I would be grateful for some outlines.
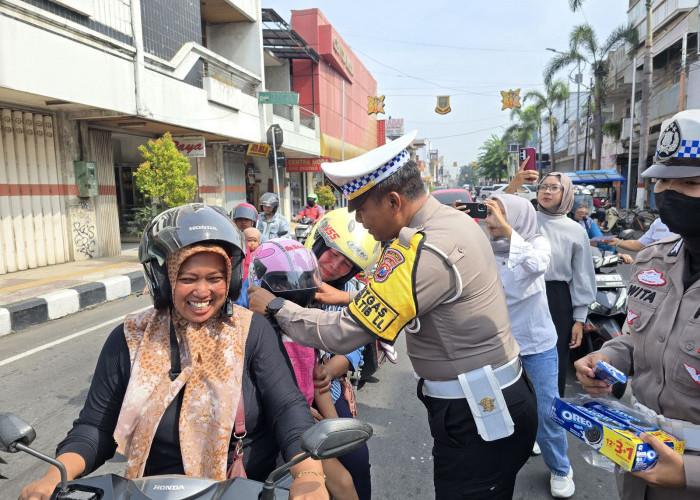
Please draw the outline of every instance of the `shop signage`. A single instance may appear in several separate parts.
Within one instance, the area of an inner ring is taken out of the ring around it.
[[[286,162],[287,163],[286,168],[287,172],[321,172],[321,163],[326,162],[330,162],[330,158],[325,157],[319,158],[288,158]]]
[[[352,62],[347,55],[340,42],[338,38],[334,37],[332,43],[333,47],[333,51],[336,53],[351,76],[354,76],[354,70]]]
[[[203,136],[184,136],[180,137],[172,137],[173,141],[178,151],[187,158],[204,157],[206,156],[205,145],[205,140]]]
[[[386,135],[391,137],[394,136],[400,136],[404,135],[404,119],[401,118],[397,119],[388,118],[386,121]]]
[[[251,143],[248,147],[246,153],[247,155],[251,156],[267,158],[269,154],[271,149],[269,145],[265,143]]]
[[[298,105],[299,99],[299,94],[295,92],[258,92],[258,104],[277,104]]]

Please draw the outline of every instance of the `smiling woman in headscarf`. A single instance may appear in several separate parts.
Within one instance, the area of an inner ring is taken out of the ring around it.
[[[571,467],[567,455],[567,444],[566,431],[551,420],[548,415],[552,400],[558,395],[557,377],[558,371],[557,334],[549,312],[545,288],[544,275],[550,264],[550,244],[540,233],[537,221],[537,215],[531,203],[525,199],[511,194],[498,194],[486,200],[488,212],[485,222],[505,293],[512,332],[519,345],[522,362],[534,386],[538,404],[538,423],[537,438],[544,461],[550,472],[550,487],[553,497],[564,498],[573,495],[575,487],[570,474]]]
[[[581,343],[584,323],[587,315],[588,307],[595,299],[595,277],[588,236],[585,231],[579,224],[567,217],[574,205],[574,190],[570,177],[561,173],[556,172],[545,175],[538,187],[537,199],[539,207],[537,216],[541,234],[549,240],[551,247],[551,264],[545,275],[546,288],[550,312],[558,334],[557,348],[559,357],[559,394],[563,397],[569,358],[569,350],[578,347]]]
[[[65,464],[69,480],[96,470],[117,451],[127,457],[125,477],[132,479],[150,475],[175,474],[224,480],[238,446],[233,427],[238,425],[239,410],[245,421],[245,434],[242,438],[243,460],[248,477],[261,481],[274,469],[279,452],[286,462],[303,453],[298,439],[313,423],[306,401],[297,386],[276,334],[267,320],[231,303],[241,291],[241,263],[246,250],[239,231],[225,214],[204,204],[191,204],[167,210],[156,217],[145,230],[138,253],[155,307],[126,317],[124,323],[113,330],[102,349],[85,404],[67,437],[57,447],[58,460]],[[308,458],[290,469],[295,479],[290,489],[290,499],[328,500],[321,464]],[[58,470],[52,466],[43,477],[23,489],[20,499],[42,500],[49,497],[59,479]]]

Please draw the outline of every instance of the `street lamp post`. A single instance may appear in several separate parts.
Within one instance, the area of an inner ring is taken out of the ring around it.
[[[578,170],[579,146],[579,139],[580,117],[580,86],[582,79],[580,64],[580,59],[577,66],[577,73],[574,81],[577,85],[577,93],[576,116],[575,144],[574,171]],[[546,50],[556,53],[565,55],[568,53],[561,52],[556,50],[552,48],[546,48]],[[550,154],[554,154],[553,150]]]

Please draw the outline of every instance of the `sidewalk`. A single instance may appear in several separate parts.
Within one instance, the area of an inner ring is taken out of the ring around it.
[[[143,289],[145,282],[137,254],[138,248],[137,243],[122,244],[122,255],[42,267],[0,275],[0,336],[73,313],[104,302],[124,297]]]

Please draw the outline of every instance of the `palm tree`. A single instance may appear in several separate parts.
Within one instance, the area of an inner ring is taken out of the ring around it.
[[[550,135],[550,162],[551,170],[555,172],[555,164],[554,145],[558,130],[558,125],[556,120],[553,115],[553,110],[567,101],[570,93],[568,87],[565,82],[560,80],[553,82],[545,83],[545,92],[535,91],[529,91],[524,94],[523,101],[534,100],[534,106],[542,111],[546,110],[549,125]],[[539,142],[539,164],[542,165],[541,155],[542,150],[541,137],[541,127],[540,125]]]
[[[500,181],[507,172],[507,137],[500,138],[493,133],[490,138],[479,148],[480,153],[478,157],[479,173],[483,177]]]
[[[562,69],[571,65],[583,63],[588,64],[592,70],[593,82],[592,92],[594,103],[594,128],[596,157],[600,163],[602,144],[602,109],[605,97],[606,87],[606,80],[609,70],[608,60],[606,59],[608,52],[615,49],[625,41],[636,47],[638,39],[638,34],[636,29],[630,25],[618,27],[612,32],[604,43],[600,44],[592,27],[588,23],[574,27],[570,35],[569,52],[556,55],[548,64],[545,70],[545,83],[550,84],[555,74]]]
[[[542,110],[536,106],[529,106],[525,108],[512,108],[510,115],[511,121],[518,120],[506,129],[503,136],[504,139],[511,138],[520,145],[523,146],[531,141],[533,133],[539,131],[541,127],[541,118]]]

